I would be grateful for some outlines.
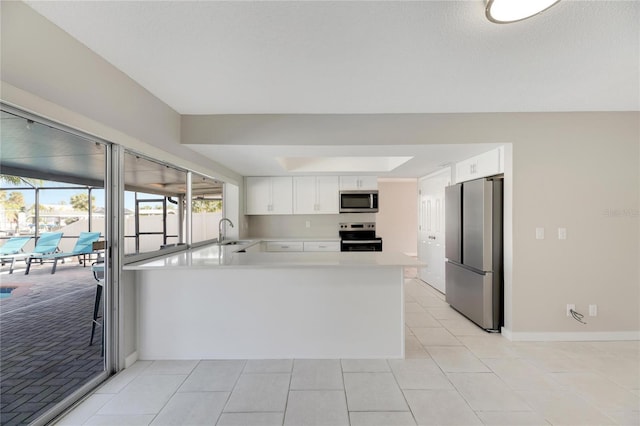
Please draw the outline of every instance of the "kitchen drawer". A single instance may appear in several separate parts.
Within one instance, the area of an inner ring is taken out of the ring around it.
[[[340,252],[340,242],[336,241],[328,241],[320,242],[308,241],[304,243],[304,252]]]
[[[303,242],[266,242],[266,251],[271,252],[301,252],[304,250],[304,246]]]

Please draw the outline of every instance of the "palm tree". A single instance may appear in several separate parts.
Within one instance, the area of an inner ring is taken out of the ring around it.
[[[0,174],[0,181],[10,184],[15,185],[20,185],[22,182],[22,178],[21,178],[17,176],[12,176],[8,175]]]
[[[7,191],[0,191],[0,203],[3,207],[2,211],[5,216],[6,220],[10,221],[14,227],[14,232],[18,234],[19,226],[19,212],[26,212],[25,204],[23,194],[18,191],[13,191],[7,194]],[[34,188],[42,184],[42,180],[36,179],[26,178],[10,175],[0,174],[0,182],[16,186],[26,183],[27,184]]]
[[[10,175],[0,174],[0,182],[1,182],[17,186],[21,185],[22,183],[26,183],[32,187],[36,187],[42,185],[43,181],[39,179],[35,179],[29,178]]]

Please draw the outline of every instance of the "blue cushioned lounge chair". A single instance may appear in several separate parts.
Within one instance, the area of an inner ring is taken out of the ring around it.
[[[10,271],[12,275],[16,259],[17,260],[28,260],[31,256],[48,254],[53,253],[57,250],[58,246],[63,234],[62,232],[53,232],[49,233],[44,233],[40,235],[32,252],[28,253],[17,253],[9,255],[2,255],[2,263],[11,262]]]
[[[41,263],[49,262],[53,263],[51,274],[56,273],[57,263],[61,258],[63,264],[65,258],[77,256],[80,257],[92,253],[93,249],[92,247],[94,242],[100,238],[100,232],[81,232],[75,245],[71,252],[54,252],[38,254],[33,253],[26,259],[27,265],[25,274],[29,274],[31,263],[35,261]],[[84,263],[81,260],[80,263]]]
[[[0,258],[1,266],[3,266],[7,263],[11,263],[10,270],[12,274],[15,257],[12,255],[23,253],[23,249],[26,244],[32,237],[27,236],[25,237],[13,237],[6,241],[6,242],[0,249]]]
[[[33,237],[28,236],[24,237],[13,237],[8,240],[0,249],[0,255],[10,255],[19,253],[23,251],[23,247],[27,244],[26,243]]]

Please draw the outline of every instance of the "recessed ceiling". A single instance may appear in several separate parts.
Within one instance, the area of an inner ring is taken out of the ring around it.
[[[211,145],[201,144],[187,145],[192,149],[208,157],[213,158],[244,176],[273,176],[294,174],[299,175],[345,173],[343,174],[368,173],[390,178],[413,178],[422,176],[453,163],[487,151],[501,144],[480,143],[478,144],[407,145],[371,145],[367,146],[357,145],[328,146],[256,145]],[[294,173],[277,159],[287,156],[304,156],[318,161],[333,155],[354,160],[351,164],[325,170],[298,170]],[[410,158],[387,172],[360,169],[357,153],[362,153],[365,158],[384,159],[390,157]]]
[[[392,171],[401,165],[415,157],[411,156],[400,157],[396,156],[363,156],[354,155],[338,157],[334,156],[330,157],[280,157],[276,160],[289,172],[330,173],[340,172],[347,170],[356,173],[384,173]]]

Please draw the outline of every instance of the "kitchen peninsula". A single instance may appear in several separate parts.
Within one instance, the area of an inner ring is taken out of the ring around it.
[[[138,300],[138,358],[143,359],[231,359],[304,358],[404,358],[403,268],[421,266],[420,262],[401,253],[385,252],[314,252],[284,253],[258,251],[260,240],[231,245],[210,245],[127,265],[124,269],[135,271]]]

